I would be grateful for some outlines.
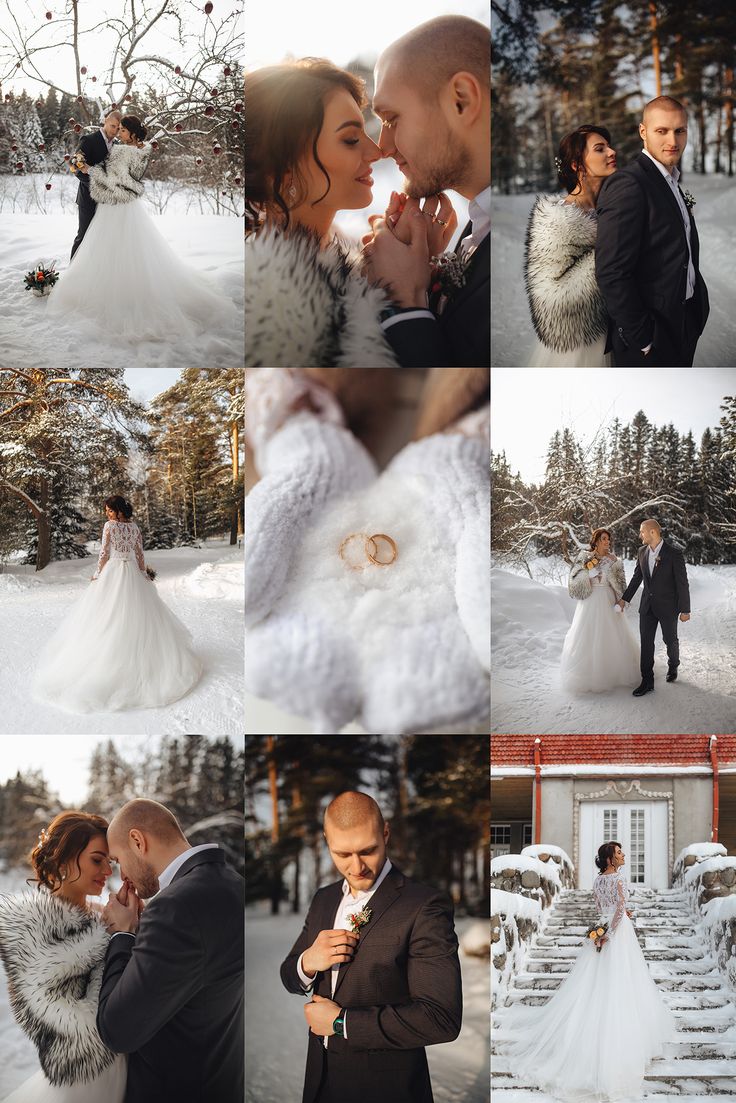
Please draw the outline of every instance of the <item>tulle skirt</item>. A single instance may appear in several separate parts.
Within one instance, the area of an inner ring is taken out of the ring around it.
[[[68,711],[81,713],[164,706],[184,696],[200,678],[202,666],[192,647],[189,632],[158,595],[155,584],[139,569],[134,559],[111,558],[102,569],[98,579],[88,585],[83,595],[45,646],[40,658],[34,685],[36,696]]]
[[[206,278],[178,258],[144,209],[141,199],[122,204],[98,204],[93,218],[68,270],[61,273],[58,283],[49,294],[47,316],[70,318],[83,317],[101,330],[112,344],[193,337],[226,322],[235,308]]]
[[[592,344],[583,346],[565,353],[559,353],[549,348],[538,341],[529,360],[528,367],[604,367],[613,366],[612,354],[605,354],[606,338],[605,334]]]
[[[8,1096],[4,1098],[3,1103],[104,1103],[123,1103],[125,1095],[127,1074],[127,1059],[119,1054],[112,1064],[95,1080],[72,1085],[56,1086],[50,1083],[42,1071],[38,1072]]]
[[[635,686],[639,678],[639,646],[626,620],[626,614],[615,611],[615,596],[609,585],[594,583],[591,595],[586,599],[577,601],[572,623],[564,641],[561,662],[561,678],[563,687],[570,692],[601,692],[620,686]]]
[[[599,953],[590,941],[585,941],[568,976],[548,1002],[536,1008],[518,1004],[505,1011],[498,1048],[524,1078],[565,1103],[587,1103],[591,1101],[640,1100],[646,1068],[651,1059],[662,1054],[664,1044],[674,1038],[677,1024],[649,973],[631,920],[624,914],[619,926]]]

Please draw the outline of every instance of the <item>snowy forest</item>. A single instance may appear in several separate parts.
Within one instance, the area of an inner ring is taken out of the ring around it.
[[[682,168],[698,174],[734,175],[734,67],[736,60],[736,7],[728,0],[705,0],[697,5],[680,0],[636,0],[623,4],[607,0],[492,0],[494,51],[492,112],[493,130],[492,185],[504,194],[557,187],[554,159],[560,139],[583,122],[606,125],[622,164],[640,151],[638,124],[644,103],[661,93],[673,96],[685,105],[690,116],[688,142]]]
[[[548,446],[545,479],[540,485],[528,485],[512,471],[503,452],[492,455],[492,550],[500,562],[526,568],[531,578],[530,561],[536,556],[562,556],[569,564],[581,546],[588,546],[591,530],[600,526],[611,529],[615,554],[633,560],[640,545],[638,530],[645,517],[657,517],[669,542],[681,549],[690,564],[736,564],[736,396],[723,399],[719,426],[706,429],[698,443],[691,432],[679,433],[672,424],[658,426],[640,410],[628,424],[617,419],[600,429],[591,441],[582,443],[571,427],[555,432]]]
[[[146,408],[130,396],[122,368],[79,368],[59,373],[47,368],[22,370],[3,367],[0,371],[0,572],[7,561],[35,564],[37,572],[53,561],[89,556],[88,542],[99,540],[104,521],[103,502],[109,495],[122,494],[132,502],[146,548],[169,548],[197,544],[211,536],[225,537],[236,546],[243,531],[243,373],[237,369],[185,368],[174,386],[162,393]]]
[[[162,3],[125,0],[110,17],[95,0],[69,0],[44,13],[41,5],[35,15],[20,14],[14,0],[0,0],[0,20],[4,29],[0,41],[0,206],[32,191],[9,188],[2,177],[39,174],[46,192],[59,185],[82,135],[97,127],[106,113],[114,107],[143,119],[153,151],[147,174],[150,181],[167,181],[175,188],[186,188],[206,197],[215,213],[241,215],[244,151],[241,5],[202,4],[189,0],[166,0]]]
[[[301,913],[319,886],[335,876],[322,834],[322,817],[327,803],[342,790],[372,788],[391,828],[390,858],[409,875],[450,892],[460,913],[486,917],[490,890],[488,860],[490,811],[488,777],[488,746],[484,737],[408,736],[397,738],[367,735],[322,737],[246,736],[246,889],[247,901],[270,900],[272,914],[278,914],[282,902],[291,913]]]
[[[242,801],[244,764],[242,745],[227,738],[208,739],[201,735],[190,735],[179,738],[164,737],[141,754],[123,754],[112,740],[96,746],[90,755],[88,793],[81,810],[103,815],[108,820],[128,800],[141,796],[161,802],[174,813],[192,845],[214,841],[224,849],[227,860],[242,876],[244,872],[242,839],[243,825]],[[41,829],[66,807],[54,791],[53,778],[47,778],[41,770],[20,771],[0,786],[0,869],[23,867]]]

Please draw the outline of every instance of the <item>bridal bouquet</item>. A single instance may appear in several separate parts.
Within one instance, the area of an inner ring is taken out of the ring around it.
[[[54,267],[54,261],[51,266],[47,268],[41,263],[32,270],[27,273],[24,278],[25,290],[32,290],[35,294],[40,296],[46,294],[55,284],[58,280],[59,276]]]
[[[604,923],[599,925],[597,924],[589,928],[586,934],[587,938],[594,940],[595,947],[597,952],[601,952],[603,941],[608,930],[608,923]]]
[[[82,152],[76,152],[71,158],[69,163],[70,171],[75,174],[82,168],[86,166],[86,160]]]

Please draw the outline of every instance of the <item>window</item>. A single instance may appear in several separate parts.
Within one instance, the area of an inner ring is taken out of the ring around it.
[[[618,841],[618,809],[606,808],[603,814],[603,842]]]
[[[632,884],[643,884],[645,880],[645,809],[630,809],[630,845],[628,858],[629,868],[629,879]]]
[[[524,847],[532,845],[532,823],[527,823],[523,825],[523,845]]]
[[[494,857],[511,853],[511,824],[491,824],[491,856]]]

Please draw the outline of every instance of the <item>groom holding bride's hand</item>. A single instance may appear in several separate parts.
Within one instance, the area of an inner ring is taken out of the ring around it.
[[[372,233],[363,238],[366,277],[388,288],[394,304],[382,316],[382,328],[402,367],[490,366],[490,35],[485,26],[464,16],[443,16],[420,25],[392,44],[381,56],[376,64],[373,110],[383,121],[379,144],[383,157],[393,157],[405,178],[408,198],[401,213],[398,193],[393,193],[385,215],[370,218]],[[458,223],[444,189],[453,189],[470,200],[469,221],[453,254],[448,254],[440,270],[432,268],[432,258],[444,253]]]

